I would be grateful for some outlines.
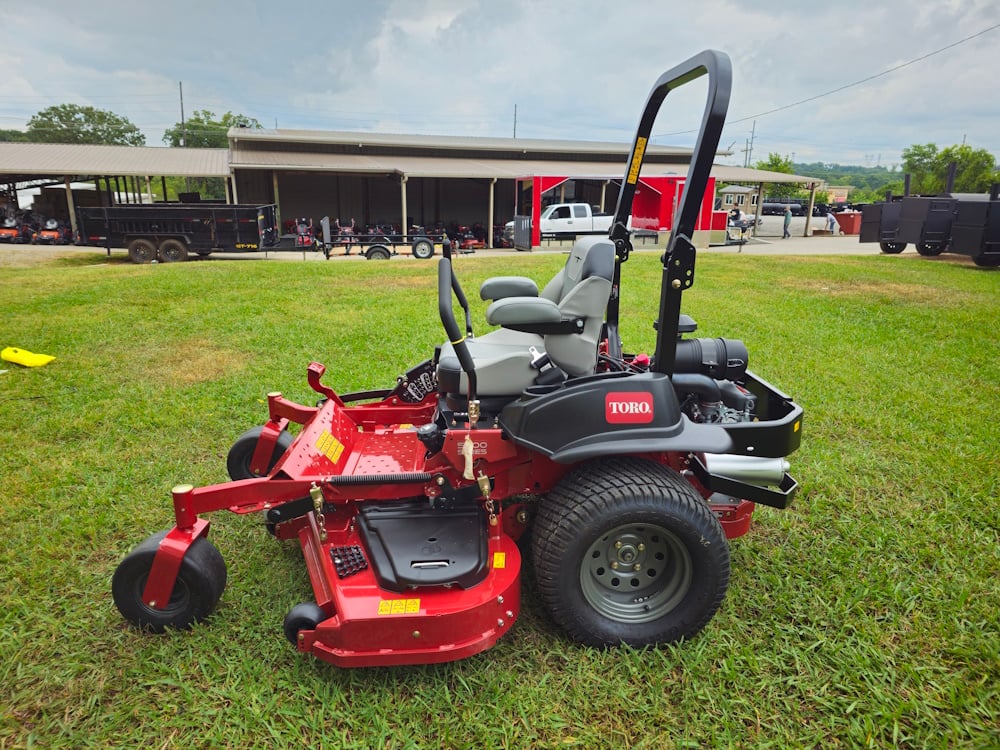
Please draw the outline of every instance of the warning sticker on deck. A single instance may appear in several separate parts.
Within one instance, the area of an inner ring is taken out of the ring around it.
[[[320,453],[328,458],[330,462],[336,464],[340,458],[344,450],[345,446],[328,431],[324,431],[320,436],[315,444],[315,446]]]
[[[420,598],[414,599],[405,599],[383,600],[379,602],[377,615],[381,616],[390,615],[418,614],[420,607]]]

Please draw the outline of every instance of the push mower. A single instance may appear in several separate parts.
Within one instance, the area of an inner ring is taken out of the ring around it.
[[[469,305],[447,255],[438,262],[439,314],[448,340],[384,391],[339,394],[322,382],[325,366],[309,364],[307,382],[320,397],[317,406],[302,405],[270,392],[267,422],[239,436],[227,455],[229,482],[205,487],[177,486],[173,491],[176,526],[147,539],[124,558],[112,578],[114,602],[127,620],[148,631],[188,627],[211,614],[226,587],[226,565],[208,538],[210,510],[258,513],[275,538],[299,541],[315,599],[294,606],[284,619],[284,634],[298,650],[343,667],[446,662],[483,652],[512,628],[520,610],[521,541],[532,557],[539,595],[552,619],[575,641],[597,647],[658,644],[692,636],[706,625],[724,600],[730,573],[728,539],[747,533],[756,503],[785,509],[798,489],[784,459],[800,445],[802,408],[747,369],[748,349],[738,340],[693,338],[695,323],[681,312],[681,297],[694,283],[695,249],[691,239],[728,107],[732,71],[727,55],[707,50],[661,75],[651,91],[634,140],[610,235],[577,240],[564,267],[541,291],[531,279],[512,276],[487,279],[480,290],[492,332],[473,337]],[[654,116],[669,92],[705,74],[708,78],[707,101],[678,216],[664,256],[655,356],[624,354],[618,331],[620,272],[632,249],[626,225]],[[465,321],[455,319],[456,298]]]

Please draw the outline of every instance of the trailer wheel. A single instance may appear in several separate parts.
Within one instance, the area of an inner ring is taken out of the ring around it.
[[[916,244],[916,250],[921,256],[928,257],[932,257],[940,255],[945,249],[945,243],[934,243],[922,242]]]
[[[181,241],[174,239],[163,240],[159,247],[159,255],[161,260],[165,262],[182,262],[188,260],[188,250],[186,245]]]
[[[156,249],[153,243],[148,240],[142,239],[135,239],[130,242],[127,249],[128,254],[131,261],[139,264],[150,263],[156,259]]]
[[[973,257],[973,262],[980,267],[1000,267],[1000,255],[996,254],[988,254],[982,253]]]
[[[313,630],[328,617],[318,605],[312,602],[305,602],[297,605],[290,610],[284,619],[283,630],[286,637],[292,645],[297,645],[299,632],[303,630]]]
[[[262,476],[252,471],[250,466],[257,443],[263,431],[263,427],[255,427],[245,432],[236,439],[227,456],[227,470],[229,475],[234,481]],[[269,472],[294,441],[294,437],[286,431],[281,431],[267,468]]]
[[[369,260],[388,260],[392,257],[389,249],[381,245],[377,245],[369,248],[365,253],[365,257]]]
[[[728,586],[730,564],[728,543],[719,522],[703,499],[675,472],[653,462],[624,457],[588,464],[566,476],[541,502],[533,532],[533,557],[539,592],[553,619],[574,639],[590,646],[607,647],[623,643],[635,646],[669,642],[694,635],[706,625],[722,603]]]
[[[169,600],[164,607],[152,608],[142,601],[142,596],[158,547],[168,532],[163,531],[148,538],[129,553],[121,562],[115,572],[112,581],[113,600],[123,617],[137,627],[161,634],[167,627],[186,628],[205,619],[214,609],[226,586],[227,572],[223,558],[214,545],[205,538],[196,539],[185,554]]]
[[[430,259],[434,254],[434,245],[428,238],[421,238],[416,240],[415,240],[412,246],[412,253],[415,258],[422,259]]]
[[[907,243],[893,242],[880,242],[880,248],[883,253],[890,254],[900,254],[905,248]]]

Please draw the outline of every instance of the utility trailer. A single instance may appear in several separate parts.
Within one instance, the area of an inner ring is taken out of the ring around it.
[[[130,259],[136,263],[186,261],[191,254],[206,256],[214,252],[252,252],[277,248],[276,208],[275,204],[261,205],[185,204],[181,203],[100,207],[81,207],[77,209],[78,229],[77,244],[110,248],[126,247]]]

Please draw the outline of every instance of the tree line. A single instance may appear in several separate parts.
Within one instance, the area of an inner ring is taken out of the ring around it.
[[[910,193],[931,195],[944,192],[950,164],[957,164],[953,192],[983,193],[1000,180],[1000,172],[995,156],[985,149],[975,149],[965,144],[949,146],[939,149],[935,143],[913,145],[903,150],[901,168],[869,167],[820,163],[795,163],[775,152],[753,165],[756,169],[812,176],[823,180],[829,185],[848,185],[853,188],[849,197],[852,202],[870,202],[882,199],[888,191],[898,195],[904,193],[904,175],[910,174]],[[46,108],[32,116],[24,130],[0,129],[0,141],[143,146],[146,141],[144,134],[126,118],[109,111],[75,104],[61,104]],[[262,128],[255,118],[229,112],[219,116],[208,110],[198,110],[183,122],[178,122],[164,132],[163,142],[171,147],[224,148],[228,146],[227,131],[232,127]],[[225,197],[225,190],[221,178],[205,178],[196,185],[205,197]],[[807,193],[797,186],[789,184],[771,185],[769,198],[807,197]],[[817,194],[817,201],[826,202],[827,194]],[[171,183],[177,193],[177,178]]]
[[[994,183],[1000,182],[1000,168],[994,155],[987,150],[963,144],[940,148],[934,143],[910,145],[902,151],[900,168],[872,167],[821,163],[795,163],[777,153],[770,153],[768,158],[757,162],[754,167],[759,169],[819,178],[831,186],[851,186],[849,201],[857,203],[866,203],[884,199],[886,194],[900,195],[904,193],[906,175],[910,176],[910,194],[933,195],[943,193],[946,189],[949,170],[955,163],[955,177],[952,193],[984,193],[989,191]],[[769,197],[782,198],[808,197],[808,192],[793,184],[772,185]],[[817,202],[827,202],[825,193],[817,193]]]
[[[140,146],[146,145],[145,135],[127,118],[105,110],[73,104],[60,104],[43,109],[30,118],[24,130],[0,129],[0,141],[13,142],[113,145]],[[208,110],[198,110],[183,122],[179,122],[164,131],[163,142],[170,147],[224,148],[228,146],[227,130],[232,127],[262,128],[255,118],[229,112],[219,116]],[[187,178],[167,177],[167,199],[176,199],[179,192],[198,192],[203,198],[226,198],[224,181],[220,178]]]

